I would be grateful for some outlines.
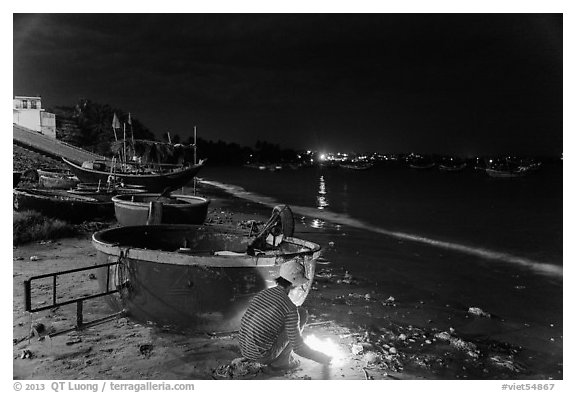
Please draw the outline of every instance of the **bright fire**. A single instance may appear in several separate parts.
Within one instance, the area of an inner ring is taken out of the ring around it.
[[[343,348],[334,342],[331,338],[327,338],[321,339],[312,334],[305,337],[304,342],[311,348],[332,357],[331,365],[335,366],[339,366],[345,363],[346,357],[346,353]]]

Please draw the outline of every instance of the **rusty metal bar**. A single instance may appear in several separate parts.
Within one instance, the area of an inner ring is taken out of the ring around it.
[[[29,312],[37,312],[54,308],[74,303],[76,303],[76,327],[52,334],[50,336],[58,335],[69,331],[82,329],[118,316],[119,312],[97,320],[85,323],[83,319],[83,303],[84,301],[120,292],[116,289],[112,290],[109,289],[110,273],[110,267],[119,264],[119,262],[113,262],[104,264],[90,266],[36,276],[30,278],[24,281],[24,286],[25,310]],[[105,291],[97,294],[85,296],[70,300],[59,302],[57,300],[57,277],[62,275],[101,268],[107,268],[106,287]],[[32,308],[31,289],[31,284],[33,280],[43,279],[52,277],[52,304],[44,307]]]
[[[78,300],[77,303],[77,314],[76,327],[80,329],[82,328],[83,324],[83,302],[82,300]]]
[[[54,273],[49,273],[37,276],[32,277],[29,279],[30,281],[54,276],[55,275],[59,275],[66,274],[83,271],[114,265],[118,264],[118,262],[110,262],[112,263],[107,263],[98,265],[90,266],[63,271]]]
[[[56,303],[57,297],[56,289],[57,281],[57,275],[54,275],[53,278],[53,305],[57,304]]]
[[[118,265],[118,262],[109,263],[73,269],[59,272],[49,273],[32,277],[24,281],[25,310],[29,312],[38,312],[74,303],[112,294],[118,292],[118,290],[109,290],[110,266]],[[107,284],[106,291],[98,294],[85,296],[80,298],[59,302],[57,300],[57,276],[95,269],[107,267]],[[31,289],[31,284],[33,280],[37,280],[47,278],[52,277],[52,282],[53,286],[52,291],[52,304],[44,307],[32,308]],[[79,306],[81,311],[82,306]]]
[[[110,290],[109,289],[110,270],[110,266],[107,266],[107,274],[106,287],[106,291]]]
[[[58,307],[75,303],[80,300],[88,300],[108,295],[119,292],[118,290],[111,290],[113,291],[109,291],[93,295],[86,296],[79,299],[74,299],[67,301],[57,303],[53,305],[41,307],[33,309],[27,310],[25,311],[33,312],[37,312]]]
[[[31,281],[29,280],[25,280],[24,282],[25,302],[25,309],[26,311],[31,312]]]
[[[108,321],[117,318],[126,314],[125,311],[121,311],[95,320],[84,323],[83,322],[82,328],[88,328]],[[54,337],[74,331],[78,330],[77,326],[72,328],[70,328],[49,334],[49,337]]]

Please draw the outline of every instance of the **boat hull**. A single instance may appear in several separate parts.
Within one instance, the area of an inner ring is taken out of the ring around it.
[[[39,184],[43,187],[49,189],[63,189],[65,190],[73,188],[78,184],[79,180],[74,177],[55,177],[40,175],[39,178]]]
[[[92,198],[70,195],[66,191],[54,190],[23,189],[17,188],[13,190],[13,206],[14,210],[19,211],[31,210],[39,212],[49,217],[61,219],[69,222],[76,223],[98,219],[110,219],[113,215],[113,206],[112,202],[103,202]]]
[[[207,215],[209,200],[205,198],[188,195],[173,195],[169,197],[162,197],[157,193],[141,193],[139,194],[131,194],[119,195],[112,198],[114,205],[116,219],[120,225],[125,226],[146,225],[148,222],[150,206],[151,202],[161,203],[161,221],[154,224],[202,224],[205,220]]]
[[[312,284],[316,260],[320,254],[320,245],[290,237],[276,250],[254,258],[244,253],[232,255],[216,255],[214,251],[229,249],[240,251],[246,248],[251,239],[237,231],[226,231],[210,226],[176,225],[155,225],[151,226],[123,227],[97,232],[93,237],[93,246],[98,249],[99,263],[120,262],[111,268],[110,279],[105,268],[96,269],[101,289],[120,289],[120,295],[111,295],[108,300],[115,310],[125,309],[133,319],[143,322],[150,321],[160,325],[168,325],[200,331],[227,331],[239,329],[240,320],[250,301],[258,292],[274,285],[281,265],[289,260],[298,259],[304,264],[310,282],[292,291],[290,295],[295,304],[300,305],[304,302]],[[189,241],[190,252],[178,252],[179,245]]]
[[[203,163],[183,168],[166,173],[150,174],[138,174],[115,172],[112,177],[115,182],[120,183],[140,186],[151,192],[160,192],[169,187],[174,189],[187,184],[193,179],[202,167]],[[97,183],[106,184],[111,174],[109,170],[101,170],[86,168],[75,164],[63,158],[62,159],[68,165],[73,173],[84,183]]]
[[[19,183],[22,176],[22,172],[13,171],[13,188],[15,188],[18,184]]]
[[[507,171],[488,169],[489,168],[485,169],[485,171],[490,177],[501,178],[514,178],[523,176],[527,173],[523,172],[515,171]]]

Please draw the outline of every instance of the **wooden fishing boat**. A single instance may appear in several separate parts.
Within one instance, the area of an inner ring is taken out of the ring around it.
[[[427,162],[421,161],[423,162],[411,162],[409,163],[409,167],[413,169],[429,169],[433,168],[436,164],[433,162]]]
[[[50,217],[62,219],[73,223],[77,223],[89,220],[112,218],[113,214],[113,203],[110,201],[107,202],[84,196],[72,195],[63,190],[52,190],[30,189],[17,188],[13,190],[13,206],[15,211],[34,210]]]
[[[68,190],[69,194],[91,197],[96,199],[102,201],[112,202],[112,198],[118,195],[129,194],[144,193],[147,191],[142,187],[129,187],[113,186],[109,187],[105,186],[98,186],[98,184],[85,183],[81,183],[77,185],[76,189]]]
[[[486,168],[485,171],[490,177],[501,178],[514,178],[523,176],[527,174],[527,171],[515,169],[506,170],[494,169]]]
[[[456,172],[461,171],[466,168],[467,164],[464,162],[460,163],[456,163],[452,164],[446,163],[440,164],[438,167],[439,170],[447,172]]]
[[[56,168],[40,168],[35,170],[37,171],[39,176],[56,177],[69,177],[73,176],[73,173],[66,169]]]
[[[246,252],[254,238],[235,230],[228,230],[213,226],[177,225],[152,225],[143,226],[119,227],[98,232],[93,235],[92,243],[98,252],[99,263],[119,263],[112,266],[108,277],[108,268],[98,268],[96,273],[101,289],[119,289],[119,294],[110,295],[109,302],[116,310],[126,310],[130,317],[142,322],[150,321],[160,325],[180,326],[198,331],[231,331],[239,328],[241,318],[249,302],[255,294],[268,287],[275,286],[274,279],[278,277],[280,265],[295,258],[304,265],[309,282],[293,290],[290,294],[292,301],[299,306],[303,303],[310,289],[315,271],[316,260],[320,254],[320,245],[293,237],[284,237],[276,247],[250,255]]]
[[[41,187],[48,189],[60,189],[65,190],[73,188],[79,183],[79,179],[75,176],[59,177],[55,177],[40,175],[39,178],[39,183]]]
[[[350,162],[346,163],[340,163],[339,166],[345,169],[358,170],[367,170],[373,167],[373,163],[361,162]]]
[[[118,190],[122,193],[134,193],[147,192],[147,190],[142,186],[126,184],[122,185],[114,185],[110,186],[106,183],[78,183],[76,186],[76,190],[99,191],[99,190],[112,188],[113,189]]]
[[[40,186],[44,188],[51,189],[62,189],[64,190],[73,188],[79,183],[79,179],[75,176],[68,170],[58,168],[54,168],[44,169],[40,168],[36,170],[39,176],[38,181]]]
[[[104,185],[110,179],[118,183],[142,186],[150,192],[160,192],[168,188],[177,188],[190,182],[199,171],[205,163],[202,160],[197,164],[185,167],[177,167],[174,169],[156,173],[146,172],[138,173],[138,171],[130,172],[112,171],[105,162],[86,162],[82,165],[78,165],[63,158],[61,159],[69,166],[71,170],[82,182],[89,183],[96,183],[100,182]]]
[[[411,153],[411,154],[407,156],[406,160],[410,168],[417,169],[430,169],[436,166],[436,164],[433,159],[429,156]]]
[[[118,195],[112,198],[114,204],[115,214],[119,224],[123,226],[138,225],[146,225],[147,223],[162,224],[202,224],[206,218],[209,203],[209,199],[190,195],[179,195],[163,196],[157,193],[142,193],[138,194],[130,194]],[[152,213],[151,209],[157,210]]]

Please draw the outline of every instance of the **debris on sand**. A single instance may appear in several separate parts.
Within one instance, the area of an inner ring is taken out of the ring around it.
[[[29,359],[33,357],[34,356],[32,352],[30,350],[26,349],[23,349],[20,356],[21,359]]]
[[[218,378],[233,379],[246,377],[250,377],[254,376],[262,371],[264,365],[261,364],[243,357],[241,357],[232,360],[229,364],[220,365],[213,372],[214,376]]]
[[[31,327],[30,336],[31,337],[40,337],[44,332],[45,334],[46,329],[45,325],[41,323],[33,323]]]
[[[34,255],[29,257],[30,261],[38,261],[41,259],[38,256]]]
[[[71,338],[67,341],[66,340],[66,345],[70,346],[71,345],[77,344],[83,341],[82,340],[79,336],[76,335],[76,334],[68,336]]]
[[[151,356],[152,348],[153,350],[153,345],[151,344],[142,344],[139,346],[139,350],[141,354],[147,358]]]
[[[490,357],[490,363],[496,367],[503,368],[516,373],[524,372],[526,369],[518,363],[514,361],[513,356],[510,355],[506,356],[497,355]]]
[[[478,355],[477,346],[473,343],[462,340],[462,339],[451,336],[448,332],[435,333],[434,337],[440,340],[447,341],[455,348],[462,351],[467,352],[468,355],[477,359]]]
[[[352,344],[351,349],[351,353],[354,355],[358,355],[362,353],[363,351],[363,346],[359,344]]]
[[[477,316],[489,318],[491,317],[491,314],[484,311],[480,308],[476,307],[471,307],[468,309],[468,313],[472,315]]]

